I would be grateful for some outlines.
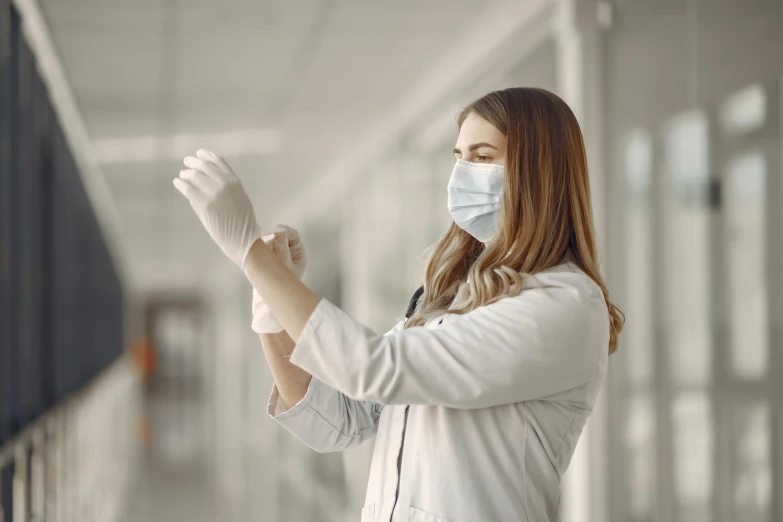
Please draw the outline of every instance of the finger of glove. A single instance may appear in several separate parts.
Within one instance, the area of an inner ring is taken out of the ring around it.
[[[192,169],[186,169],[180,171],[179,175],[180,179],[190,183],[205,195],[214,192],[220,184],[200,170]]]
[[[279,241],[283,236],[287,242],[287,237],[288,232],[285,228],[280,226],[281,225],[276,225],[273,230],[266,235],[271,236],[270,242]]]
[[[276,225],[268,234],[274,235],[287,234],[287,230],[283,227],[279,225]]]
[[[183,160],[183,164],[191,169],[197,170],[201,171],[218,183],[224,183],[228,178],[224,172],[223,174],[223,169],[208,161],[191,156],[188,156]]]
[[[289,251],[290,253],[291,236],[293,229],[284,225],[277,224],[274,229],[274,238],[280,240],[282,245],[283,243]]]
[[[295,265],[299,266],[305,264],[306,257],[305,250],[303,245],[300,241],[298,244],[293,247],[289,247],[291,254],[292,261]]]
[[[293,262],[298,263],[305,258],[305,249],[304,244],[298,236],[297,236],[293,242],[289,238],[289,248]]]
[[[281,224],[277,224],[275,228],[276,231],[282,231],[286,233],[288,237],[289,243],[290,244],[299,236],[298,232],[293,228],[287,225]]]
[[[189,182],[176,177],[173,181],[175,188],[189,200],[192,205],[203,205],[205,198],[201,192]]]
[[[211,151],[204,149],[200,149],[196,152],[196,156],[200,159],[208,161],[218,166],[227,171],[233,172],[233,171],[225,160],[220,156]]]
[[[285,231],[281,232],[276,231],[274,240],[273,241],[274,246],[274,250],[281,259],[287,266],[291,267],[293,263],[290,250],[288,247],[288,243],[287,234]]]
[[[304,244],[297,230],[287,225],[276,225],[280,228],[286,230],[288,239],[288,244],[292,260],[295,264],[303,258],[305,254]]]
[[[222,181],[227,183],[233,181],[238,181],[238,179],[231,168],[229,166],[222,158],[211,152],[200,149],[196,154],[195,160],[203,162],[204,168],[211,168],[211,175],[215,175]]]
[[[282,253],[286,253],[288,250],[288,244],[287,231],[277,228],[274,232],[274,237],[272,241],[273,249],[278,254]]]
[[[299,234],[295,229],[289,226],[281,224],[277,224],[274,231],[284,233],[287,235],[288,243],[289,248],[293,247],[296,243],[300,242]]]

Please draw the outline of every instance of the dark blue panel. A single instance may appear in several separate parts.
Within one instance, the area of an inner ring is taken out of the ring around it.
[[[19,378],[18,299],[18,272],[19,252],[18,248],[19,236],[18,207],[19,143],[19,98],[18,85],[19,63],[20,20],[16,11],[12,8],[11,12],[10,57],[10,71],[11,75],[10,94],[12,104],[10,113],[11,121],[11,168],[10,177],[11,207],[10,211],[11,225],[10,247],[11,255],[10,261],[11,269],[10,321],[11,349],[11,422],[10,426],[12,435],[16,433],[20,428]]]
[[[11,151],[11,123],[10,114],[11,110],[10,87],[10,8],[7,0],[0,0],[0,444],[8,437],[10,430],[10,410],[11,392],[10,385],[11,341],[10,326],[11,267],[10,263],[11,253],[10,247],[11,225]]]
[[[80,246],[79,257],[76,267],[76,276],[79,282],[78,297],[78,315],[77,319],[79,326],[77,341],[80,347],[78,354],[78,367],[77,386],[80,387],[87,383],[93,374],[93,353],[95,349],[93,334],[93,326],[97,319],[91,305],[91,283],[94,277],[95,267],[92,226],[92,214],[86,201],[84,205],[79,205],[77,239]]]
[[[105,268],[105,261],[101,255],[102,234],[93,213],[88,218],[89,226],[89,233],[86,239],[89,243],[90,260],[87,264],[90,268],[86,285],[86,300],[85,307],[87,311],[87,315],[90,319],[85,328],[88,333],[91,347],[88,357],[87,372],[90,378],[96,375],[103,367],[103,353],[109,348],[101,345],[102,341],[100,333],[106,312],[100,305],[100,290],[103,283],[101,275]]]
[[[76,370],[73,338],[78,325],[74,323],[77,286],[73,276],[74,254],[80,249],[74,238],[75,225],[74,212],[69,186],[71,156],[60,127],[54,124],[52,131],[52,199],[51,292],[52,348],[52,378],[55,398],[62,398],[70,392],[75,382],[74,374]]]
[[[43,370],[44,315],[43,276],[44,203],[42,180],[42,134],[39,125],[34,89],[37,77],[33,55],[26,43],[20,41],[18,86],[19,100],[19,159],[17,177],[18,196],[17,215],[17,275],[16,280],[17,288],[19,372],[18,391],[20,407],[20,424],[25,425],[43,412],[44,404],[42,376]]]
[[[13,512],[13,490],[12,485],[15,466],[11,464],[0,470],[0,479],[2,480],[2,484],[0,487],[0,493],[2,493],[2,503],[4,514],[3,520],[1,522],[12,522]]]
[[[18,17],[7,0],[0,0],[0,443],[51,405],[84,385],[122,352],[123,292],[95,215],[86,195],[79,170],[50,102],[45,85],[38,76],[33,55],[20,37]]]
[[[18,35],[18,19],[12,11],[7,0],[0,0],[0,64],[0,440],[6,440],[15,430],[14,416],[15,410],[14,383],[16,366],[14,349],[15,339],[14,281],[15,257],[14,243],[15,235],[15,184],[14,173],[16,161],[16,147],[17,139],[15,126],[17,105],[15,84],[17,63],[16,56],[16,39]]]
[[[33,326],[38,336],[40,365],[37,369],[39,376],[40,409],[44,410],[53,404],[54,398],[51,378],[51,305],[50,301],[51,243],[52,239],[51,226],[51,208],[52,202],[51,191],[52,179],[50,132],[53,115],[46,87],[37,72],[33,76],[32,89],[33,111],[33,133],[35,145],[33,170],[36,174],[36,188],[33,192],[39,205],[36,213],[37,233],[33,243],[34,255],[38,261],[34,274],[34,291],[37,299],[34,308],[36,322]]]

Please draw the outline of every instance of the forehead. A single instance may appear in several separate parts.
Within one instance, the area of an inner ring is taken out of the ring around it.
[[[506,141],[505,135],[493,125],[472,111],[467,117],[461,126],[457,140],[457,147],[465,146],[466,147],[474,143],[485,142],[501,147],[505,145]]]

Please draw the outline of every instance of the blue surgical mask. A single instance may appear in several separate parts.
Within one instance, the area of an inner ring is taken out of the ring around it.
[[[461,228],[480,241],[486,243],[496,231],[499,221],[499,211],[505,174],[504,166],[495,164],[473,163],[457,158],[448,186],[448,209],[456,224]]]

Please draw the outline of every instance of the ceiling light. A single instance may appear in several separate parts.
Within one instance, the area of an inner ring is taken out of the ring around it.
[[[166,160],[176,160],[193,153],[200,148],[210,149],[221,155],[227,156],[266,155],[276,152],[280,145],[280,132],[273,129],[259,129],[255,130],[239,130],[207,134],[185,133],[162,137],[154,136],[143,136],[99,139],[93,142],[93,148],[96,160],[101,163],[119,163],[152,162]]]

